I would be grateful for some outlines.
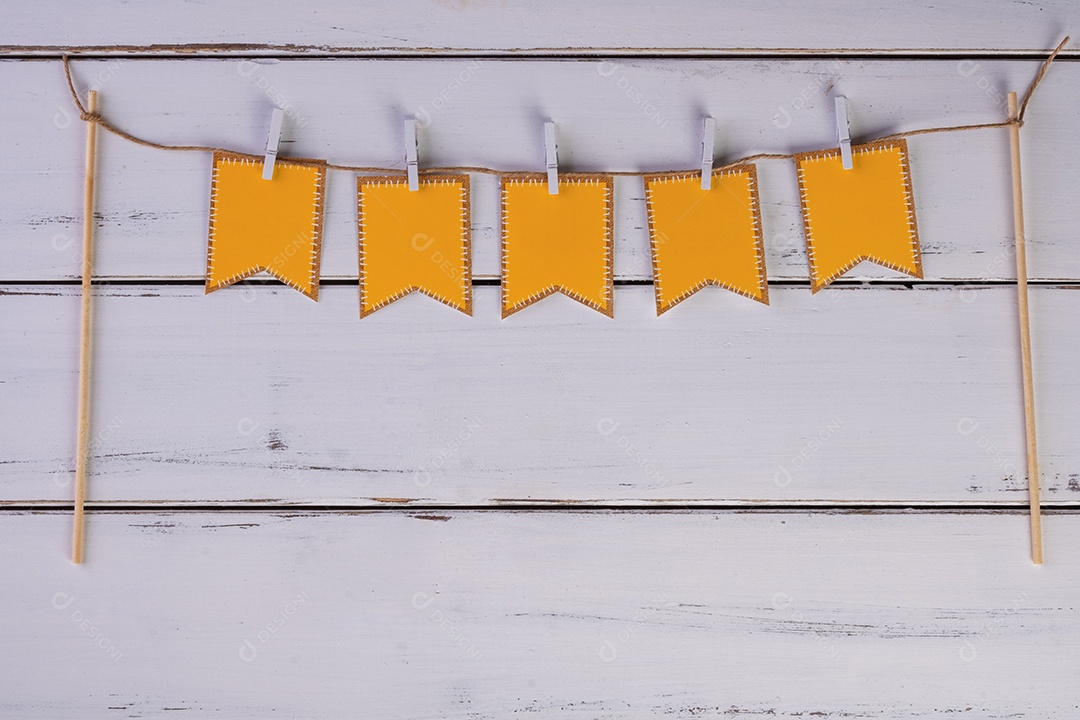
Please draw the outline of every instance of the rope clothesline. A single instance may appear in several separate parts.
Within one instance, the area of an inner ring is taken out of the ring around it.
[[[202,145],[174,145],[141,138],[118,127],[97,112],[97,91],[91,90],[85,105],[74,87],[69,56],[65,54],[62,59],[67,85],[81,120],[86,121],[87,143],[84,189],[80,356],[73,542],[72,562],[81,563],[83,559],[86,487],[90,430],[91,310],[93,271],[94,202],[96,155],[96,132],[98,127],[138,145],[167,151],[245,154],[226,148]],[[1026,448],[1031,531],[1032,562],[1042,564],[1042,537],[1039,492],[1039,475],[1035,437],[1035,415],[1032,371],[1022,194],[1020,179],[1019,129],[1024,123],[1025,114],[1034,93],[1044,78],[1050,65],[1069,41],[1067,36],[1044,61],[1018,105],[1015,92],[1008,93],[1008,119],[998,122],[924,128],[884,136],[869,142],[880,142],[928,134],[1005,127],[1009,129],[1012,166],[1014,229],[1024,397]],[[478,166],[428,168],[420,170],[420,174],[458,173],[480,173],[511,177],[534,175],[524,171],[505,171]],[[405,171],[397,168],[326,163],[326,168],[361,173],[405,175]],[[798,156],[792,153],[757,153],[714,168],[721,170],[760,160],[773,159],[794,160]],[[641,171],[612,171],[603,174],[615,176],[642,176]],[[675,170],[666,173],[697,172]]]
[[[62,58],[65,75],[69,91],[83,121],[93,123],[111,133],[137,145],[161,150],[185,152],[222,152],[245,154],[228,148],[204,145],[177,145],[158,142],[139,137],[115,125],[97,112],[88,110],[77,93],[72,76],[69,57],[66,53]],[[1044,61],[1024,95],[1019,111],[1014,117],[998,122],[932,127],[891,134],[867,141],[878,142],[936,133],[1022,126],[1027,108],[1035,91],[1045,76],[1050,65],[1069,41],[1066,36]],[[536,174],[528,171],[508,171],[482,166],[424,167],[419,174],[471,173],[518,177]],[[795,160],[795,153],[756,153],[718,166],[713,170],[722,170],[761,160]],[[405,170],[397,168],[340,164],[327,162],[326,167],[330,169],[363,173],[386,173],[405,176]],[[604,171],[603,175],[618,176],[639,176],[646,174],[641,171]],[[695,171],[691,170],[658,171],[663,174]]]

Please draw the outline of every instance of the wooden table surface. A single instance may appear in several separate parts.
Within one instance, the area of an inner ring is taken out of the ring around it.
[[[656,318],[640,177],[616,179],[614,320],[557,296],[505,320],[499,319],[497,178],[473,176],[474,318],[414,295],[359,321],[354,186],[350,173],[329,174],[320,302],[262,279],[203,295],[210,157],[145,149],[103,132],[99,140],[94,374],[86,564],[69,563],[76,407],[84,128],[68,97],[59,56],[70,51],[78,87],[99,89],[102,114],[129,131],[161,141],[261,152],[272,104],[288,109],[281,155],[401,167],[401,117],[420,115],[420,165],[487,165],[506,170],[543,170],[542,120],[556,119],[564,171],[693,169],[699,161],[701,117],[717,117],[717,159],[824,148],[836,142],[831,96],[848,96],[854,141],[935,125],[1002,121],[1007,91],[1024,92],[1048,49],[1080,26],[1076,2],[764,2],[741,8],[702,2],[486,2],[134,4],[110,0],[10,6],[0,24],[0,410],[0,718],[403,718],[1074,718],[1080,716],[1080,459],[1076,349],[1080,343],[1080,52],[1067,48],[1032,101],[1022,137],[1046,565],[1030,564],[1007,132],[998,129],[919,137],[908,141],[926,278],[918,281],[865,263],[826,291],[810,295],[794,171],[787,160],[758,163],[771,306],[711,288]]]

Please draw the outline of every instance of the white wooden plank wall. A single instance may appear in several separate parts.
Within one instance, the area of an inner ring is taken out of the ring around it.
[[[70,51],[79,87],[97,86],[108,118],[147,138],[260,151],[272,102],[290,107],[282,153],[350,163],[401,166],[400,116],[421,114],[421,163],[541,169],[540,120],[559,120],[561,165],[568,170],[694,168],[703,114],[718,118],[718,158],[828,147],[834,140],[831,95],[848,96],[855,140],[922,127],[1003,120],[1005,92],[1025,90],[1047,49],[1080,27],[1080,6],[1070,2],[768,2],[740,8],[717,3],[486,2],[133,4],[115,1],[5,6],[0,32],[0,410],[0,718],[193,717],[397,718],[1078,717],[1080,455],[1076,443],[1080,188],[1080,66],[1067,48],[1033,101],[1022,136],[1047,565],[1030,565],[1006,133],[996,130],[912,138],[912,169],[926,276],[921,282],[865,264],[826,292],[811,297],[791,163],[759,163],[771,306],[708,290],[655,318],[640,178],[617,180],[614,320],[559,297],[500,320],[496,180],[474,176],[475,317],[412,296],[359,321],[353,183],[346,172],[329,176],[320,302],[260,280],[203,296],[209,158],[140,148],[103,133],[100,140],[95,370],[87,564],[68,562],[77,372],[83,126],[69,102],[58,57]]]

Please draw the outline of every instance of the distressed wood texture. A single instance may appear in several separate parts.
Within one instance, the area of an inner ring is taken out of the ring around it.
[[[401,501],[443,504],[768,502],[943,502],[981,505],[1025,502],[1024,439],[1014,287],[921,286],[830,289],[812,296],[807,288],[773,288],[771,307],[711,288],[657,319],[650,286],[617,289],[614,321],[564,297],[551,298],[505,321],[500,319],[498,287],[477,287],[473,318],[419,295],[409,296],[361,322],[355,286],[324,287],[319,303],[276,285],[248,285],[204,295],[201,287],[110,286],[97,299],[91,501],[361,504]],[[77,357],[78,287],[9,285],[0,298],[3,408],[21,421],[0,425],[0,501],[66,501],[70,497]],[[1077,289],[1033,289],[1033,326],[1044,495],[1049,503],[1075,504],[1080,498],[1080,458],[1073,425],[1080,394],[1075,367]]]
[[[1049,48],[1080,26],[1078,2],[764,1],[759,3],[469,0],[297,3],[108,1],[7,4],[0,25],[0,412],[0,718],[285,718],[689,720],[707,718],[1074,718],[1079,716],[1080,458],[1077,436],[1080,263],[1080,52],[1068,47],[1031,104],[1022,140],[1047,565],[1030,565],[1007,131],[999,129],[916,137],[908,141],[926,278],[917,281],[864,263],[835,287],[810,295],[794,168],[788,160],[758,163],[771,306],[712,288],[655,317],[641,178],[616,178],[614,320],[559,296],[500,320],[497,178],[473,175],[474,318],[415,295],[359,320],[354,177],[329,174],[320,302],[259,279],[204,296],[210,157],[141,148],[102,132],[100,142],[87,565],[69,563],[78,355],[82,126],[65,88],[59,55],[72,51],[78,87],[99,89],[103,114],[148,139],[261,153],[272,105],[287,110],[281,155],[402,168],[401,118],[420,117],[420,167],[470,165],[541,171],[543,120],[558,122],[561,170],[646,172],[699,165],[702,116],[715,116],[718,163],[755,153],[813,151],[836,143],[832,96],[848,96],[855,142],[918,128],[1002,121],[1008,91],[1024,92]]]
[[[771,1],[741,5],[704,1],[629,4],[610,0],[582,3],[571,0],[421,0],[401,0],[391,3],[268,3],[251,0],[216,3],[184,2],[136,4],[115,0],[91,3],[14,4],[6,9],[0,49],[10,53],[52,53],[73,46],[92,51],[127,53],[163,52],[161,46],[182,46],[175,52],[266,53],[491,53],[557,52],[576,55],[598,52],[634,53],[644,51],[677,54],[818,50],[886,53],[979,51],[983,52],[1040,51],[1053,46],[1063,33],[1080,26],[1080,8],[1069,0],[985,3],[972,0],[949,2],[877,0],[855,3],[833,0],[802,3]]]
[[[693,167],[700,159],[701,116],[711,113],[718,117],[717,154],[724,161],[763,151],[807,151],[835,143],[832,94],[849,96],[855,140],[932,126],[993,122],[1005,119],[1005,91],[1025,89],[1039,66],[1036,60],[842,61],[838,60],[762,61],[665,60],[603,61],[360,60],[256,62],[249,60],[116,60],[74,63],[80,87],[99,87],[104,114],[137,134],[168,142],[220,145],[257,154],[263,147],[270,108],[275,100],[289,109],[282,154],[355,164],[403,167],[401,116],[417,112],[424,124],[420,138],[421,165],[487,165],[508,170],[543,169],[542,120],[550,116],[559,122],[560,161],[564,170],[656,170]],[[77,278],[82,134],[57,61],[0,63],[0,82],[6,89],[0,201],[0,281],[51,280]],[[97,275],[104,277],[200,279],[204,276],[210,157],[202,153],[172,153],[144,148],[101,134]],[[981,280],[1014,278],[1007,132],[997,129],[911,138],[912,174],[927,280]],[[1063,61],[1053,68],[1033,103],[1023,132],[1030,278],[1056,281],[1080,279],[1076,229],[1080,224],[1080,204],[1071,201],[1079,183],[1080,64]],[[807,272],[795,174],[790,160],[758,163],[768,270],[772,279],[805,280]],[[357,277],[355,186],[351,173],[333,172],[329,179],[322,273],[327,278]],[[641,178],[617,179],[615,272],[622,280],[650,278]],[[474,271],[480,279],[498,277],[497,179],[475,175],[473,197]],[[897,277],[892,272],[864,264],[853,277]]]
[[[1075,518],[1047,516],[1048,565],[1034,569],[1026,559],[1026,519],[1020,514],[564,513],[454,512],[434,514],[112,513],[89,516],[93,545],[84,568],[66,562],[66,514],[0,513],[1,671],[0,715],[21,718],[151,717],[294,718],[600,718],[996,718],[1067,719],[1077,717],[1080,565],[1067,556],[1080,540]]]

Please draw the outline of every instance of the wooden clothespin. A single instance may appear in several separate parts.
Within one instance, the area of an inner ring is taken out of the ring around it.
[[[848,114],[846,97],[842,96],[834,97],[835,105],[838,142],[841,155],[842,166],[844,170],[849,170],[853,169],[853,162],[851,146]]]
[[[702,166],[701,186],[703,190],[709,190],[711,187],[711,179],[713,164],[715,132],[715,120],[712,116],[704,118],[703,129],[702,154],[701,162]]]
[[[406,162],[406,168],[408,184],[410,191],[419,191],[418,166],[418,154],[417,121],[415,117],[404,119]]]
[[[547,178],[549,193],[553,195],[558,194],[558,151],[555,134],[555,124],[552,120],[545,123],[545,142],[546,160]]]
[[[284,110],[278,107],[274,107],[266,144],[262,177],[265,180],[272,180],[278,151],[284,115]]]

